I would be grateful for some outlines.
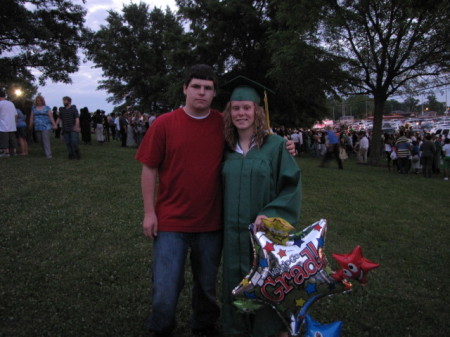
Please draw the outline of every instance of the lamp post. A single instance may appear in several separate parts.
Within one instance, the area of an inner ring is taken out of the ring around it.
[[[14,90],[14,94],[15,98],[18,98],[23,95],[23,92],[21,88],[17,88]]]

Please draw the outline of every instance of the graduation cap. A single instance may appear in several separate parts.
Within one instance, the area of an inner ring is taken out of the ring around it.
[[[229,101],[251,101],[259,105],[261,104],[261,97],[263,97],[264,103],[264,108],[269,132],[271,132],[268,106],[267,91],[275,95],[274,91],[273,91],[260,83],[252,80],[244,76],[240,75],[225,83],[222,87],[229,88],[233,88]]]

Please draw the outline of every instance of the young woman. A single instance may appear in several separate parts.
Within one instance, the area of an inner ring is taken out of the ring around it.
[[[242,315],[233,305],[232,291],[249,272],[252,264],[252,250],[248,228],[252,222],[257,232],[263,230],[262,219],[266,217],[281,217],[295,226],[299,218],[301,193],[300,180],[300,171],[294,159],[286,149],[285,140],[279,136],[268,133],[264,111],[259,105],[260,97],[253,87],[241,86],[235,89],[224,112],[225,138],[227,146],[222,171],[224,195],[224,238],[223,271],[223,331],[225,336],[240,335],[256,337],[277,336],[287,336],[287,328],[272,308],[268,306],[257,311],[255,315]]]
[[[53,112],[51,108],[46,105],[44,97],[40,96],[36,96],[34,103],[31,113],[31,123],[30,128],[34,127],[35,134],[38,141],[41,145],[45,155],[48,158],[52,158],[52,153],[50,139],[50,135],[52,128],[55,129],[57,128],[55,121],[53,117]]]

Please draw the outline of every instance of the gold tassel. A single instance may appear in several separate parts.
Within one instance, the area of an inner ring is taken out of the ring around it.
[[[268,130],[269,134],[272,134],[270,123],[269,110],[268,106],[268,102],[267,93],[265,89],[264,92],[264,106],[266,119],[267,125]]]

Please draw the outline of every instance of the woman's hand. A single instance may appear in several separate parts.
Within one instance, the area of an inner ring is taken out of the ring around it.
[[[262,219],[267,219],[268,217],[264,215],[261,215],[257,216],[253,224],[254,224],[254,231],[255,233],[259,231],[266,231],[265,225],[263,224]]]

